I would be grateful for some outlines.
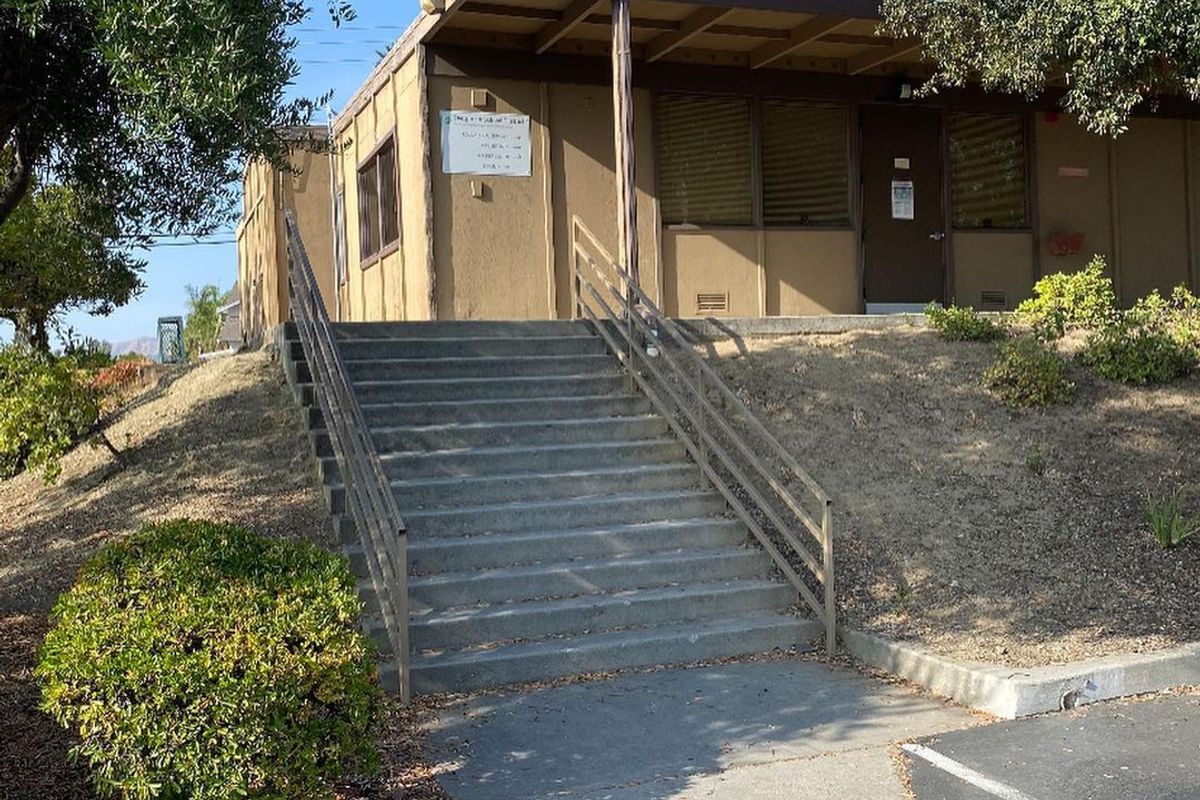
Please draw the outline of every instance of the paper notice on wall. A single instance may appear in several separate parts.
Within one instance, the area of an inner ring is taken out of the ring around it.
[[[915,207],[914,184],[912,180],[892,180],[891,185],[891,196],[892,218],[898,220],[915,220]]]
[[[441,138],[443,170],[446,174],[460,174],[527,177],[531,175],[530,119],[528,115],[484,112],[442,110],[441,115]]]

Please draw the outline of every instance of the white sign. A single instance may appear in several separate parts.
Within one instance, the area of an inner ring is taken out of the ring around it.
[[[892,180],[891,185],[892,218],[898,220],[915,220],[915,202],[914,183],[910,180]]]
[[[461,174],[527,177],[531,175],[530,119],[528,115],[492,113],[488,112],[442,110],[441,115],[441,139],[443,158],[443,171],[447,174]]]

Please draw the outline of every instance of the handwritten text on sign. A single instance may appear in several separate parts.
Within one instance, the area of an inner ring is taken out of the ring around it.
[[[483,112],[442,110],[441,115],[441,137],[443,157],[443,171],[448,174],[462,174],[516,176],[531,176],[530,118],[526,115]]]

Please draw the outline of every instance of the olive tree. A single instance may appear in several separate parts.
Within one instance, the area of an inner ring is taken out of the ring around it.
[[[1041,93],[1050,79],[1065,78],[1066,88],[1061,104],[1095,132],[1113,135],[1123,132],[1135,107],[1160,95],[1179,94],[1200,101],[1200,4],[1193,0],[881,0],[885,31],[900,37],[920,37],[936,71],[924,92],[976,82],[991,90],[1016,92],[1031,96]]]
[[[60,185],[36,186],[17,206],[5,224],[0,226],[0,317],[14,324],[18,339],[45,353],[49,351],[48,327],[64,312],[80,309],[103,316],[137,296],[143,288],[141,277],[146,262],[134,257],[120,237],[119,226],[112,208]]]
[[[248,158],[265,158],[281,166],[286,163],[287,144],[282,127],[307,123],[316,104],[311,100],[284,100],[285,90],[299,72],[289,29],[312,13],[306,0],[0,0],[0,199],[0,226],[31,188],[36,171],[111,206],[127,232],[192,232],[210,230],[232,211],[240,165]],[[343,0],[326,0],[335,22],[351,15]]]

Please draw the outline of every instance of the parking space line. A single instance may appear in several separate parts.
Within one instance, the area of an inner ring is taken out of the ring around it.
[[[907,743],[901,746],[902,750],[922,759],[942,770],[985,792],[1003,800],[1037,800],[1031,796],[1007,785],[994,780],[962,764],[920,744]]]

